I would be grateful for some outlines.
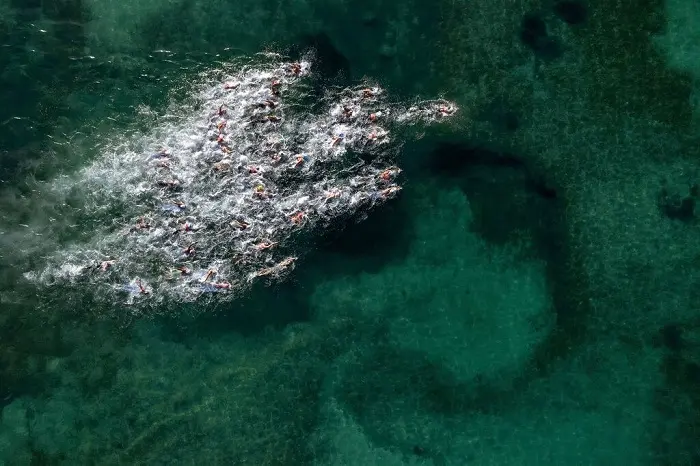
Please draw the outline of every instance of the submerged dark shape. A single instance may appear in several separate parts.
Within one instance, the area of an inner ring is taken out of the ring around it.
[[[547,278],[553,300],[557,328],[537,351],[531,362],[539,374],[544,374],[554,360],[563,356],[582,341],[586,333],[588,310],[583,281],[578,271],[578,263],[569,249],[565,225],[566,198],[538,167],[528,162],[525,157],[467,142],[462,143],[452,142],[439,145],[427,163],[426,169],[447,182],[457,184],[468,197],[473,219],[473,230],[481,235],[485,240],[495,244],[506,244],[512,241],[520,241],[523,231],[530,238],[532,247],[522,252],[545,261]]]
[[[572,25],[576,25],[584,23],[587,19],[588,13],[585,5],[581,2],[573,0],[562,0],[564,1],[559,1],[555,4],[554,9],[555,14],[566,23]]]
[[[528,14],[523,17],[521,25],[520,37],[523,43],[531,48],[535,48],[543,41],[547,38],[547,28],[545,23],[539,16],[532,14]]]
[[[700,386],[700,364],[693,362],[689,362],[686,367],[686,377],[687,381],[691,384]]]
[[[466,172],[480,166],[511,168],[527,174],[527,184],[536,192],[544,197],[552,199],[557,197],[556,191],[539,177],[534,175],[531,168],[519,157],[510,153],[494,150],[478,145],[451,143],[446,143],[438,146],[429,160],[429,170],[441,176],[463,176]]]
[[[430,160],[430,171],[440,176],[457,183],[469,198],[472,209],[475,227],[484,238],[497,244],[506,243],[518,235],[520,231],[530,230],[535,247],[546,259],[557,260],[558,252],[555,247],[561,240],[558,228],[560,214],[559,210],[560,206],[557,190],[547,182],[544,175],[515,154],[493,150],[485,147],[450,143],[439,146]]]
[[[521,23],[520,36],[521,41],[533,51],[537,57],[547,60],[555,59],[561,56],[562,52],[561,46],[556,39],[549,36],[548,33],[546,23],[537,15],[531,13],[525,15]]]
[[[671,193],[667,188],[663,188],[659,194],[658,203],[659,208],[663,215],[673,220],[678,220],[685,223],[689,223],[695,219],[695,210],[698,194],[698,185],[693,185],[687,196],[682,196],[676,193]]]
[[[677,351],[682,350],[684,346],[682,332],[682,328],[677,324],[667,324],[660,330],[660,334],[663,345],[667,348],[673,351]]]
[[[410,205],[400,197],[391,203],[383,205],[377,208],[376,215],[371,215],[362,221],[348,222],[341,222],[335,227],[331,227],[324,236],[319,249],[311,260],[327,261],[327,254],[338,254],[346,258],[342,273],[351,273],[354,265],[360,270],[367,272],[377,271],[389,262],[407,256],[410,247],[411,235],[411,221]]]

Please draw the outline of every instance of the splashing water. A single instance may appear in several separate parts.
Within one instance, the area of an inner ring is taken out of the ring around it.
[[[399,125],[433,122],[452,115],[457,107],[443,100],[425,102],[406,108],[389,104],[382,89],[368,85],[328,91],[320,103],[308,104],[309,61],[289,63],[270,53],[264,63],[239,67],[235,72],[202,74],[201,84],[194,89],[196,103],[187,117],[178,119],[164,116],[148,135],[130,138],[105,148],[102,156],[74,177],[65,177],[55,183],[54,189],[67,192],[77,187],[85,192],[84,215],[104,216],[110,220],[93,232],[92,240],[70,246],[50,256],[44,268],[25,273],[25,277],[39,286],[74,286],[107,302],[125,302],[137,307],[155,306],[167,300],[190,302],[204,298],[227,300],[259,279],[279,279],[292,269],[303,252],[294,238],[368,210],[394,197],[401,189],[396,179],[401,170],[391,163],[398,146],[389,131]]]

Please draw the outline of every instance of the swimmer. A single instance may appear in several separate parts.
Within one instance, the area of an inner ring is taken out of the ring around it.
[[[265,276],[272,274],[274,271],[273,266],[268,268],[261,269],[259,270],[251,273],[249,277],[250,280],[254,279],[253,278]]]
[[[225,115],[227,110],[225,104],[221,104],[218,109],[218,115],[221,116]]]
[[[267,199],[268,195],[265,191],[265,187],[262,185],[257,185],[254,189],[254,196],[263,199]]]
[[[226,290],[230,290],[232,286],[229,282],[224,281],[222,282],[214,283],[213,286],[217,289]]]
[[[143,285],[141,280],[139,278],[136,282],[137,285],[141,294],[145,294],[146,295],[150,293],[148,289]]]
[[[156,165],[158,168],[162,168],[169,169],[170,167],[170,160],[166,158],[156,159]]]
[[[276,265],[256,271],[251,274],[249,279],[265,276],[282,272],[283,271],[297,260],[297,257],[287,257]]]
[[[341,134],[332,138],[331,147],[334,147],[338,145],[344,138],[344,134],[341,133]]]
[[[353,112],[352,109],[347,106],[343,106],[343,116],[346,118],[350,118],[353,116]]]
[[[102,272],[106,272],[115,262],[115,260],[104,260],[106,261],[102,261],[100,265],[100,269]]]
[[[299,212],[295,214],[293,214],[290,218],[291,222],[296,225],[298,225],[302,223],[305,217],[305,213],[303,212]]]
[[[326,200],[327,200],[339,197],[341,195],[341,191],[337,188],[333,188],[332,190],[324,192],[324,196]]]
[[[376,129],[370,132],[367,136],[368,140],[371,141],[375,141],[386,136],[386,132],[381,130],[381,128],[378,132]]]
[[[195,254],[195,243],[190,243],[183,251],[183,253],[188,256],[191,256]]]
[[[297,257],[289,257],[282,260],[278,265],[277,263],[277,267],[284,268],[285,268],[294,263],[297,259]]]
[[[280,91],[281,83],[279,80],[276,79],[271,82],[271,90],[273,95],[279,95]]]
[[[230,225],[237,228],[241,230],[245,230],[249,227],[249,223],[246,222],[238,219],[231,222]]]
[[[373,90],[369,88],[366,88],[362,90],[362,97],[366,99],[373,97],[374,97],[375,94]]]
[[[443,116],[444,117],[449,116],[454,113],[455,109],[453,106],[449,105],[440,105],[437,109],[439,116]]]
[[[268,108],[268,107],[272,109],[276,107],[277,103],[270,99],[267,99],[263,101],[256,104],[257,107],[262,108]]]
[[[306,154],[300,154],[295,157],[296,161],[293,166],[295,167],[293,168],[297,168],[309,160],[309,156]]]
[[[141,229],[148,229],[151,227],[150,223],[146,221],[144,217],[139,217],[137,220],[136,224],[136,228]]]
[[[292,73],[293,74],[297,76],[301,73],[302,69],[301,64],[300,64],[297,62],[290,64],[290,70]]]
[[[382,116],[382,112],[373,112],[375,113],[370,113],[369,117],[369,121],[371,122],[375,122]]]
[[[183,210],[185,209],[185,204],[181,202],[176,202],[173,204],[165,204],[161,206],[161,210],[163,211],[170,212],[175,214],[179,213]]]
[[[151,155],[152,160],[153,159],[159,159],[168,158],[170,155],[169,151],[165,148],[161,148],[159,151]]]
[[[213,165],[213,168],[218,171],[228,171],[231,167],[231,162],[228,160],[223,160],[218,162]]]
[[[192,270],[185,266],[181,266],[176,269],[177,270],[181,273],[182,276],[188,276],[192,274]]]
[[[402,171],[397,167],[390,167],[383,171],[379,176],[381,180],[386,181],[391,181],[393,177],[394,177],[400,173]]]
[[[175,189],[180,187],[180,182],[177,180],[172,180],[158,181],[158,186],[169,189]]]
[[[271,242],[267,240],[264,240],[264,241],[254,246],[255,249],[259,251],[266,250],[271,248],[278,243],[276,242]]]
[[[236,89],[238,86],[239,88],[239,83],[227,82],[225,82],[224,85],[224,89],[227,90]]]
[[[224,120],[218,123],[217,124],[217,128],[219,132],[222,132],[226,126],[227,125],[227,121]]]
[[[251,174],[257,174],[259,172],[259,168],[254,166],[249,166],[248,168],[248,172]]]
[[[209,269],[207,273],[200,281],[202,282],[206,282],[211,278],[216,275],[217,272],[215,270],[211,269]]]
[[[390,186],[390,187],[382,190],[378,193],[384,198],[386,198],[400,191],[402,188],[398,186]]]

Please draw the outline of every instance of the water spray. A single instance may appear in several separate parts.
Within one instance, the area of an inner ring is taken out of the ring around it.
[[[75,287],[107,302],[124,302],[136,307],[159,305],[166,301],[192,302],[207,298],[227,301],[257,281],[282,279],[294,268],[303,252],[295,245],[294,236],[308,234],[392,200],[401,190],[399,179],[401,169],[394,164],[398,143],[391,136],[397,126],[439,121],[455,114],[456,105],[439,99],[405,107],[389,104],[383,89],[367,84],[352,88],[328,90],[321,110],[306,108],[303,104],[312,65],[309,61],[287,62],[272,56],[265,63],[246,66],[199,87],[198,108],[181,121],[156,127],[148,138],[113,147],[69,181],[92,194],[86,209],[95,213],[111,209],[118,211],[110,223],[96,230],[92,241],[73,245],[50,256],[45,268],[25,273],[26,278],[38,285]]]

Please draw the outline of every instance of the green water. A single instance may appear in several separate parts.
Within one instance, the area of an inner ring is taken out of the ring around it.
[[[592,0],[584,3],[498,0],[383,1],[216,1],[0,0],[0,325],[0,465],[117,464],[352,465],[700,465],[700,261],[700,225],[696,206],[700,171],[694,84],[699,76],[694,36],[700,16],[694,2],[649,0],[637,4]],[[198,73],[217,68],[230,59],[270,49],[296,55],[311,46],[317,49],[323,75],[336,84],[366,77],[379,83],[400,100],[443,96],[459,103],[460,115],[451,126],[430,130],[403,149],[398,160],[406,175],[403,193],[358,224],[343,225],[323,235],[285,283],[257,287],[227,306],[168,308],[158,317],[133,319],[127,307],[108,311],[89,300],[39,292],[21,278],[48,253],[90,235],[90,221],[74,211],[81,199],[54,199],[45,186],[99,158],[106,139],[148,131],[173,102],[186,97]]]

